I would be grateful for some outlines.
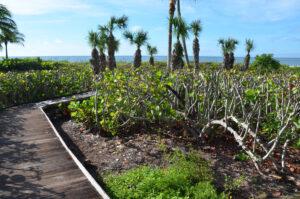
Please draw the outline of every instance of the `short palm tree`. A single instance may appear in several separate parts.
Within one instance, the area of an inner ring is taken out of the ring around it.
[[[244,60],[244,66],[245,68],[243,69],[247,70],[249,68],[250,60],[250,53],[254,48],[254,44],[253,40],[249,39],[246,39],[246,48],[247,54]]]
[[[199,69],[199,54],[200,50],[199,39],[198,41],[199,34],[202,30],[201,21],[199,20],[195,20],[197,21],[192,22],[190,26],[191,26],[191,29],[195,37],[194,41],[193,42],[193,46],[194,62],[195,68]]]
[[[229,49],[229,63],[230,69],[232,69],[234,64],[235,59],[234,54],[235,48],[236,50],[236,44],[237,46],[238,42],[236,39],[228,38],[227,43],[228,41]]]
[[[100,68],[100,72],[104,72],[106,67],[106,58],[105,51],[107,48],[108,34],[107,36],[108,30],[109,29],[105,26],[99,26],[99,31],[100,29],[99,36],[99,40],[97,45],[100,55],[99,53]]]
[[[97,47],[99,43],[99,34],[97,32],[91,31],[88,34],[88,42],[90,46],[92,49],[92,54],[91,52],[92,59],[90,61],[93,67],[93,73],[95,74],[99,74],[100,70],[100,63],[99,56],[98,52]]]
[[[149,64],[152,66],[154,66],[154,59],[153,55],[156,54],[158,53],[156,52],[158,52],[156,47],[152,47],[152,46],[148,44],[147,47],[148,52],[150,56],[149,59]]]
[[[226,40],[222,38],[218,40],[218,44],[221,45],[222,50],[223,54],[223,68],[225,69],[229,69],[229,53],[228,44],[227,40]]]
[[[116,67],[115,55],[116,49],[116,41],[114,36],[113,33],[116,29],[125,29],[127,26],[128,21],[128,17],[124,15],[122,17],[118,18],[114,17],[114,16],[110,18],[110,20],[107,26],[108,36],[107,44],[108,52],[108,66],[111,71],[113,71]]]
[[[140,47],[141,49],[141,46],[145,45],[148,39],[148,34],[142,30],[139,31],[135,33],[130,32],[125,30],[124,37],[129,40],[131,44],[135,44],[137,47],[137,49],[134,56],[133,66],[136,68],[140,67],[142,59],[141,52]]]
[[[174,17],[173,20],[174,31],[173,32],[176,37],[177,41],[174,45],[174,48],[172,58],[172,68],[175,69],[179,69],[183,68],[184,64],[183,58],[184,54],[184,50],[182,46],[180,41],[180,37],[184,37],[187,38],[189,29],[185,21],[176,17]]]
[[[11,29],[6,29],[2,30],[1,35],[0,33],[0,38],[1,42],[3,42],[5,46],[6,58],[7,60],[8,56],[8,43],[10,43],[19,44],[24,46],[24,38],[25,36],[16,29],[18,28],[15,28]]]

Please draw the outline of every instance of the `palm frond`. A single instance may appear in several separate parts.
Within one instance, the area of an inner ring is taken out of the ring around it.
[[[198,37],[200,32],[202,31],[202,27],[201,22],[200,20],[196,20],[192,22],[190,26],[193,33],[195,37]]]
[[[249,39],[246,39],[246,50],[248,53],[249,55],[250,51],[252,51],[254,48],[254,44],[253,40]]]
[[[88,41],[89,45],[93,48],[96,48],[99,43],[99,35],[98,33],[93,31],[89,31],[88,36]]]
[[[135,36],[134,41],[134,42],[137,46],[139,48],[145,44],[147,42],[148,38],[148,33],[142,30],[140,31],[138,31]]]
[[[149,44],[147,44],[147,50],[149,55],[152,56],[152,55],[157,54],[158,51],[156,47],[153,47]]]

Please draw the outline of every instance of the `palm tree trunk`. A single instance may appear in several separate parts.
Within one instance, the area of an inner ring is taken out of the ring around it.
[[[245,58],[244,63],[244,69],[245,71],[248,70],[250,61],[250,54],[248,53]]]
[[[167,67],[169,74],[172,70],[171,66],[172,58],[172,22],[174,15],[175,9],[175,5],[174,0],[170,0],[169,11],[169,24],[168,41],[168,54]]]
[[[188,56],[186,44],[185,37],[182,36],[181,38],[182,40],[184,52],[185,59],[188,66],[190,69],[190,64]],[[182,19],[181,16],[180,4],[180,0],[177,0],[177,8],[178,18],[181,20]]]
[[[112,71],[116,68],[115,53],[115,41],[114,37],[112,33],[110,33],[109,38],[108,53],[108,66],[111,71]]]
[[[9,42],[5,41],[5,45],[6,55],[6,59],[8,59],[8,43]]]
[[[100,66],[99,63],[99,59],[98,52],[96,48],[93,48],[91,56],[92,56],[92,60],[91,58],[90,62],[93,67],[93,73],[95,74],[99,74],[99,70]]]
[[[154,59],[153,55],[150,55],[149,62],[150,65],[153,66],[154,66]]]
[[[184,66],[184,62],[182,58],[183,58],[183,49],[181,44],[179,40],[179,38],[176,43],[175,42],[173,51],[172,60],[172,68],[175,69],[182,69]]]
[[[134,68],[137,68],[141,66],[141,50],[138,48],[135,53],[134,58],[133,64]]]
[[[104,72],[106,67],[106,56],[103,51],[100,51],[100,55],[99,59],[100,63],[100,72]]]
[[[199,51],[200,53],[199,41],[197,37],[196,36],[193,42],[193,46],[194,60],[194,64],[196,69],[200,68],[199,67]]]
[[[234,59],[234,54],[235,53],[231,52],[229,54],[229,68],[232,69],[234,65],[235,57]]]

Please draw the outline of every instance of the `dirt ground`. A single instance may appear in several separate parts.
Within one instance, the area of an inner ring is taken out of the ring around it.
[[[241,148],[237,146],[237,144],[232,136],[223,133],[216,136],[212,139],[207,137],[201,140],[182,137],[182,132],[181,128],[173,129],[146,128],[141,125],[127,131],[115,137],[104,137],[92,131],[83,125],[76,122],[54,110],[50,110],[48,113],[56,127],[66,140],[72,150],[85,165],[94,177],[102,176],[109,173],[121,173],[129,169],[136,168],[142,165],[150,165],[154,167],[166,166],[168,163],[165,161],[163,147],[168,154],[176,149],[188,153],[192,148],[199,151],[205,159],[209,160],[215,179],[214,184],[219,192],[223,191],[223,187],[225,180],[225,175],[235,180],[243,175],[248,179],[243,182],[240,188],[232,193],[233,198],[300,198],[300,151],[292,148],[288,149],[286,162],[289,172],[285,175],[277,174],[271,169],[269,169],[270,163],[264,164],[262,169],[268,176],[260,176],[254,168],[253,164],[250,160],[242,161],[234,160],[234,155],[242,152]],[[274,157],[278,156],[275,151]]]

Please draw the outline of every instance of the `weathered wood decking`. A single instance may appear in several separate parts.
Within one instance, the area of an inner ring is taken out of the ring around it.
[[[58,139],[43,113],[37,108],[33,106],[23,106],[21,107],[14,107],[0,111],[0,199],[6,199],[29,198],[45,198],[49,199],[60,198],[70,198],[74,199],[81,198],[85,199],[102,198],[79,169],[67,152]]]

